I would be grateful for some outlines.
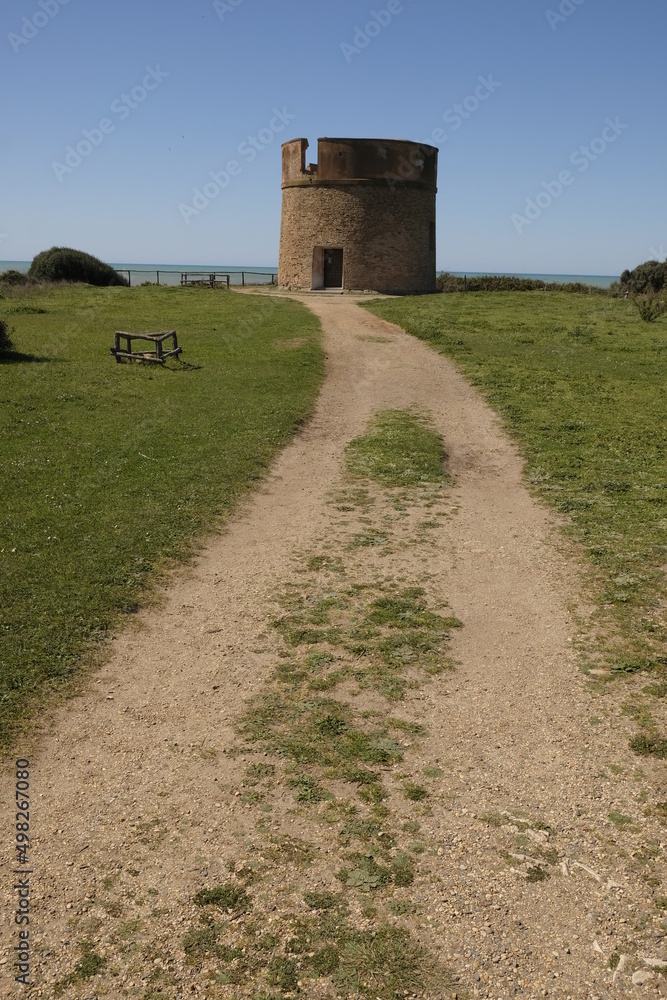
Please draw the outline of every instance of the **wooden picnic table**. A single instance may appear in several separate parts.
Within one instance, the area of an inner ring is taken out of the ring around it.
[[[119,364],[124,360],[135,360],[141,362],[164,364],[168,357],[178,357],[182,351],[177,342],[176,331],[172,331],[150,334],[134,334],[116,330],[115,336],[114,347],[109,350]],[[148,342],[154,346],[154,350],[142,351],[132,349],[132,341],[139,341]],[[171,349],[165,350],[165,342],[170,337],[172,341]],[[125,345],[121,348],[121,339],[125,340]]]
[[[197,286],[224,287],[229,288],[230,284],[230,275],[223,272],[181,272],[181,286]]]

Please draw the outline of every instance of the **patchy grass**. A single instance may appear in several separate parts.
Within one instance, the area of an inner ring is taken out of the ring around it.
[[[620,828],[622,828],[632,823],[632,818],[618,811],[613,811],[609,813],[608,818],[613,824]]]
[[[535,883],[547,880],[551,877],[549,871],[539,865],[530,867],[526,870],[526,881],[530,883]]]
[[[587,556],[597,610],[591,630],[591,655],[599,656],[598,633],[606,637],[602,653],[611,672],[623,675],[649,671],[655,676],[655,697],[661,696],[667,676],[667,615],[667,393],[667,334],[664,324],[643,324],[631,302],[609,297],[559,293],[532,297],[513,292],[445,295],[377,301],[365,305],[372,313],[397,324],[455,360],[469,380],[483,391],[490,404],[500,413],[525,454],[527,479],[547,503],[567,518],[569,532]],[[657,736],[634,747],[637,751],[665,755],[665,741]]]
[[[218,983],[245,986],[254,982],[257,997],[272,997],[301,992],[300,982],[307,995],[308,984],[314,980],[328,980],[340,997],[357,995],[389,1000],[395,1000],[396,995],[412,995],[415,991],[429,989],[434,996],[449,993],[455,984],[448,971],[402,928],[393,927],[381,922],[372,930],[359,930],[350,924],[346,907],[330,901],[336,896],[328,893],[326,907],[311,907],[310,915],[287,918],[281,937],[257,934],[252,925],[245,927],[232,945],[229,927],[210,922],[190,927],[182,939],[189,964],[200,964],[210,958],[217,959],[222,967],[215,976]],[[396,908],[401,915],[416,912],[416,908],[404,904]],[[281,990],[279,994],[272,993],[271,988]]]
[[[642,733],[631,739],[630,744],[631,748],[638,754],[642,756],[654,756],[663,759],[667,759],[667,739],[656,735]]]
[[[261,476],[275,454],[309,413],[323,374],[318,322],[299,304],[256,296],[198,294],[196,290],[172,288],[101,289],[66,285],[48,290],[9,290],[0,304],[0,315],[12,311],[16,352],[0,364],[0,417],[4,471],[1,492],[2,653],[0,660],[0,729],[6,746],[16,719],[45,692],[61,686],[77,671],[85,654],[137,611],[156,577],[192,554],[198,542]],[[116,364],[109,354],[115,330],[145,331],[176,328],[184,361],[166,367]],[[287,351],[283,346],[297,335],[300,343]]]
[[[240,912],[248,909],[252,905],[251,900],[245,888],[240,885],[229,883],[224,886],[220,885],[207,889],[200,890],[194,897],[194,904],[201,907],[212,905],[229,912]]]
[[[420,991],[429,990],[433,996],[452,987],[451,978],[429,959],[425,951],[404,929],[386,926],[382,926],[377,930],[361,932],[351,935],[341,947],[339,967],[334,974],[334,983],[340,996],[358,995],[386,1000],[393,1000],[398,994],[410,995]]]
[[[421,417],[401,410],[389,410],[378,414],[372,422],[367,433],[351,442],[346,449],[348,469],[353,476],[371,479],[384,487],[410,487],[449,482],[449,477],[445,467],[446,458],[440,438]]]
[[[184,939],[188,961],[207,969],[219,984],[243,985],[248,996],[277,998],[293,994],[355,996],[390,1000],[419,993],[444,997],[454,992],[454,979],[421,944],[418,928],[389,926],[394,915],[409,917],[419,912],[417,904],[400,898],[426,873],[418,870],[432,844],[414,841],[421,826],[409,814],[427,809],[428,790],[418,782],[405,756],[428,732],[422,723],[395,714],[396,702],[452,665],[447,655],[450,634],[462,623],[432,603],[424,589],[387,576],[351,584],[347,575],[359,573],[365,550],[379,537],[390,546],[401,521],[391,509],[397,498],[394,473],[387,474],[386,452],[382,458],[382,488],[365,477],[376,465],[367,451],[364,470],[355,472],[355,486],[332,497],[333,518],[348,523],[326,550],[300,554],[298,582],[285,583],[277,602],[281,612],[271,624],[284,643],[273,671],[260,691],[248,700],[238,730],[248,759],[242,786],[253,789],[261,783],[264,808],[285,811],[285,789],[294,797],[288,808],[306,827],[318,824],[318,848],[286,839],[267,843],[268,833],[261,831],[252,844],[258,886],[252,915],[241,913],[219,923],[210,912],[191,925]],[[391,453],[399,470],[400,507],[432,505],[436,487],[446,482],[439,440],[411,415],[400,415],[401,448]],[[326,859],[329,875],[338,877],[339,891],[313,891],[323,872],[309,867]],[[293,912],[295,896],[304,900],[297,915]],[[399,816],[391,809],[400,795]],[[376,420],[369,431],[371,438],[379,426]]]
[[[96,953],[92,943],[84,940],[78,944],[82,955],[71,974],[54,985],[54,995],[60,996],[67,987],[79,984],[92,978],[103,970],[106,965],[106,959]]]
[[[403,785],[403,793],[406,799],[417,802],[425,800],[429,795],[428,790],[422,786],[409,782]]]
[[[298,686],[306,679],[311,691],[328,691],[353,678],[361,688],[371,688],[394,700],[402,700],[415,670],[434,676],[453,667],[444,652],[453,629],[461,627],[461,622],[452,615],[439,615],[428,607],[422,589],[415,587],[397,589],[395,585],[368,584],[319,596],[289,593],[283,599],[289,613],[272,622],[287,644],[296,649],[305,647],[310,650],[306,655],[281,663],[276,669],[276,676],[283,682]]]

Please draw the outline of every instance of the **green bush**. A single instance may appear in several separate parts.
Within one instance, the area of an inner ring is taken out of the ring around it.
[[[14,269],[11,269],[0,274],[0,283],[11,285],[25,285],[31,283],[31,280],[27,274],[18,271]]]
[[[100,286],[128,285],[128,281],[110,266],[89,254],[69,248],[54,247],[37,255],[32,262],[29,272],[29,277],[41,280],[79,282]]]
[[[602,287],[589,285],[579,282],[564,283],[552,282],[547,283],[540,279],[523,278],[507,275],[483,275],[468,277],[460,277],[446,272],[438,276],[436,284],[438,292],[517,291],[562,291],[576,293],[608,294],[608,290]]]
[[[662,263],[652,260],[643,263],[631,271],[626,269],[621,276],[621,284],[625,290],[637,294],[659,292],[667,288],[667,261]]]
[[[14,346],[11,340],[10,333],[4,320],[0,320],[0,356],[7,354],[14,350]]]
[[[659,296],[650,291],[644,294],[634,295],[634,301],[642,320],[646,322],[653,322],[667,312],[667,299]]]

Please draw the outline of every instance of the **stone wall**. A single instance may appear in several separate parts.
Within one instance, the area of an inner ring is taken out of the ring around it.
[[[306,167],[307,140],[299,139],[283,146],[283,201],[278,281],[280,285],[306,289],[313,287],[313,269],[320,270],[322,248],[344,250],[343,288],[350,290],[369,290],[399,293],[435,292],[435,209],[437,150],[417,144],[387,140],[319,140],[319,164]]]

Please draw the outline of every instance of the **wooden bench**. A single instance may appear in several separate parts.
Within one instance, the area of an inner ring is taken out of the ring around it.
[[[208,273],[200,272],[181,272],[181,285],[191,287],[195,286],[220,287],[230,288],[230,275],[222,272],[212,272]]]
[[[164,364],[168,357],[178,357],[182,351],[177,342],[176,331],[172,331],[152,334],[133,334],[116,330],[114,346],[109,352],[116,357],[116,362],[120,364],[123,360]],[[142,341],[151,343],[155,349],[146,351],[132,350],[132,341]],[[173,341],[170,349],[165,350],[165,342],[169,337]],[[121,339],[125,340],[125,345],[121,348]]]

